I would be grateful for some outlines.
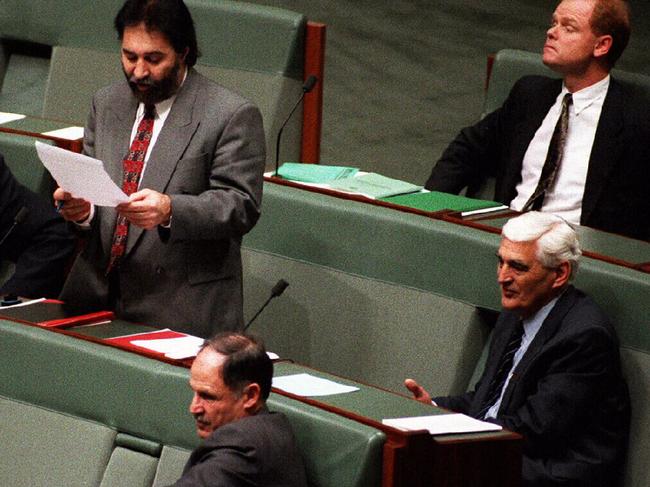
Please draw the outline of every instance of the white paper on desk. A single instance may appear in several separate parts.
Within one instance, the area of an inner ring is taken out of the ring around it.
[[[3,306],[0,307],[0,310],[11,308],[27,306],[41,302],[45,301],[46,298],[40,298],[36,299],[33,299],[21,302],[13,305]]]
[[[479,420],[462,414],[455,413],[451,414],[445,414],[425,416],[396,418],[382,420],[383,424],[407,431],[420,430],[428,430],[432,435],[494,431],[498,431],[503,428],[499,425]]]
[[[130,341],[133,345],[157,352],[165,354],[166,357],[174,359],[181,359],[193,357],[197,355],[205,339],[188,335],[185,336],[173,338],[146,340],[136,340]]]
[[[98,206],[116,206],[120,203],[128,201],[128,197],[111,179],[104,169],[102,162],[93,158],[39,142],[35,142],[37,152],[40,159],[61,188],[78,198],[82,198]]]
[[[77,126],[72,126],[63,128],[42,133],[42,135],[50,136],[68,140],[78,140],[83,138],[84,132],[84,128]]]
[[[8,123],[13,121],[18,120],[25,118],[26,118],[26,115],[13,113],[5,112],[0,112],[0,124]]]
[[[326,379],[321,378],[305,373],[301,373],[286,376],[274,377],[272,382],[272,386],[287,392],[301,396],[324,396],[351,392],[359,390],[359,388],[342,384]]]

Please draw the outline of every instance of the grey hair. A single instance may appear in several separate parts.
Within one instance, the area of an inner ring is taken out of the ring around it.
[[[574,278],[579,266],[579,260],[582,253],[578,237],[574,229],[562,218],[554,214],[531,211],[511,219],[502,227],[502,236],[514,242],[520,242],[537,241],[537,258],[544,267],[551,268],[558,267],[563,261],[568,261],[571,267],[570,279]]]

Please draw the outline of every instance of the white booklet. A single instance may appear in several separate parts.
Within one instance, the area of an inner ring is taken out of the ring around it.
[[[501,426],[493,423],[478,420],[469,416],[458,413],[424,416],[395,418],[382,420],[383,424],[407,431],[422,430],[427,430],[433,435],[482,432],[503,430]]]

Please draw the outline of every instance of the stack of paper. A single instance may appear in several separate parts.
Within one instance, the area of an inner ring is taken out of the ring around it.
[[[503,429],[500,425],[478,420],[463,414],[443,414],[427,416],[395,418],[382,420],[383,424],[407,431],[424,430],[428,430],[432,435],[497,431]]]
[[[386,177],[376,173],[368,173],[355,177],[350,177],[329,183],[329,188],[337,190],[361,195],[375,199],[384,198],[400,194],[411,193],[417,192],[422,190],[422,186],[417,185],[403,181]]]

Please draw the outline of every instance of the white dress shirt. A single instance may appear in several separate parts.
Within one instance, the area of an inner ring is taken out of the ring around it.
[[[569,108],[569,118],[568,133],[563,156],[555,181],[545,196],[541,211],[555,213],[571,223],[579,224],[582,210],[582,203],[591,152],[601,112],[610,82],[609,74],[603,80],[572,94],[573,103]],[[533,193],[538,183],[549,147],[551,138],[561,111],[562,99],[568,91],[564,85],[559,95],[532,139],[523,160],[522,169],[522,180],[516,187],[517,195],[510,205],[512,209],[520,211]]]

